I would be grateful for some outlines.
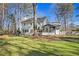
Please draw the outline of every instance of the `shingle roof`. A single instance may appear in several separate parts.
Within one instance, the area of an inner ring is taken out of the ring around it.
[[[42,27],[48,26],[54,28],[55,28],[55,26],[50,24],[47,24]]]
[[[29,23],[33,23],[34,18],[31,18],[27,19],[23,21],[21,21],[21,23],[25,23],[25,22]],[[37,23],[39,23],[43,22],[46,18],[47,17],[40,17],[42,18],[37,18]]]
[[[50,22],[49,24],[53,25],[54,26],[60,26],[62,25],[58,22]]]

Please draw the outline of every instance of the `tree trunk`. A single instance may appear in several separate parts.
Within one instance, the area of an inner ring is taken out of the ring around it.
[[[33,14],[34,18],[33,23],[34,34],[32,34],[36,36],[37,34],[37,23],[36,25],[37,21],[36,10],[36,4],[33,3],[32,6],[33,4]]]
[[[16,22],[15,15],[12,16],[12,22],[13,20],[12,24],[13,22],[12,27],[13,28],[12,31],[15,36],[16,32]]]
[[[14,18],[14,33],[15,35],[17,31],[16,26],[16,20]]]
[[[4,30],[4,2],[2,5],[2,30]]]
[[[66,35],[67,30],[67,26],[65,25],[67,25],[66,20],[66,14],[64,17],[64,30]]]

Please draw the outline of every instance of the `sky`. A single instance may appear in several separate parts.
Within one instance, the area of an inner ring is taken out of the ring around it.
[[[55,21],[55,17],[56,19],[54,12],[51,12],[54,11],[55,5],[56,4],[44,3],[39,3],[37,7],[37,15],[40,16],[48,16],[46,17],[50,20],[48,21],[53,21],[51,20]],[[53,9],[54,10],[52,10],[52,9]]]
[[[54,12],[55,12],[55,7],[56,6],[55,3],[53,3],[51,4],[51,3],[39,3],[37,4],[37,15],[38,17],[40,16],[43,17],[43,16],[46,16],[48,18],[49,22],[56,22],[57,21],[57,17],[56,17]],[[79,17],[74,17],[79,14],[79,10],[74,9],[74,13],[73,13],[73,22],[74,22],[74,24],[79,25]],[[9,10],[9,13],[14,13],[14,11],[13,10],[16,8],[13,6],[14,4],[13,5],[12,4],[10,5],[11,6],[11,9]],[[74,8],[79,7],[79,3],[76,3],[74,4]],[[18,19],[18,17],[21,17],[19,15],[16,17]],[[24,17],[23,13],[22,15]],[[7,22],[6,24],[8,24]],[[17,10],[18,13],[18,10]],[[12,6],[11,5],[12,5]]]
[[[51,22],[55,22],[57,20],[55,14],[54,15],[55,8],[55,4],[47,3],[38,3],[37,10],[37,15],[40,16],[47,16],[48,20]],[[74,9],[77,7],[79,7],[79,3],[74,3],[74,7],[73,20],[74,24],[75,24],[79,25],[79,17],[74,17],[79,14],[79,10]]]

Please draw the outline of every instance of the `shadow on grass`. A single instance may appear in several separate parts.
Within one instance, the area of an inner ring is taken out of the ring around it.
[[[29,55],[36,56],[45,56],[52,55],[56,56],[55,52],[54,54],[53,52],[54,48],[52,51],[52,52],[44,50],[44,49],[40,47],[41,48],[34,47],[26,43],[22,43],[32,48],[34,49],[32,50],[30,50],[28,55],[27,53],[27,55],[31,56]],[[47,48],[45,47],[45,49],[49,49]]]
[[[0,46],[3,46],[8,44],[6,40],[1,38],[0,39]]]
[[[19,48],[17,49],[20,51],[16,52],[20,54],[18,55],[30,56],[49,56],[50,55],[57,56],[57,54],[53,53],[55,50],[53,49],[51,52],[49,51],[44,50],[41,48],[34,47],[26,43],[22,43],[30,47],[31,48],[33,49],[30,49],[26,47],[22,47],[15,44],[10,44],[9,42],[9,45]],[[21,51],[21,49],[28,50],[28,55],[27,52],[26,53]],[[44,49],[49,49],[47,48],[46,48]],[[54,50],[54,51],[53,51],[53,50]]]
[[[1,39],[0,37],[0,56],[5,56],[6,54],[9,55],[12,53],[6,49],[8,48],[6,47],[8,44],[8,43],[5,39]],[[6,53],[5,54],[5,52],[6,52]],[[2,54],[1,55],[1,53],[2,53]]]
[[[63,53],[59,51],[61,50],[64,52],[63,49],[67,49],[65,52],[68,52],[72,54],[79,55],[78,50],[79,52],[78,46],[77,48],[75,47],[77,46],[73,46],[72,44],[73,48],[75,48],[77,49],[74,49],[73,50],[75,51],[69,50],[68,48],[57,46],[59,47],[51,45],[42,43],[40,43],[38,44],[42,47],[39,48],[33,47],[29,45],[31,47],[37,50],[31,50],[28,55],[35,55],[40,56],[38,55],[42,56],[45,55],[46,56],[50,56],[48,55],[52,56],[50,55],[55,56],[62,56],[66,53],[62,54]],[[28,45],[28,44],[27,43],[27,45]],[[50,47],[47,47],[48,46]],[[71,47],[71,46],[70,45],[70,47]],[[53,48],[50,48],[51,47]],[[43,52],[40,52],[41,51]],[[59,50],[59,49],[60,49],[60,50]]]
[[[49,54],[42,52],[41,52],[37,50],[31,50],[28,52],[29,53],[25,55],[28,56],[47,56]]]
[[[19,48],[18,54],[19,53],[19,55],[24,55],[24,56],[63,56],[65,53],[62,54],[62,52],[64,52],[63,49],[67,49],[65,52],[71,53],[71,54],[79,55],[79,53],[78,53],[79,49],[78,49],[79,47],[75,46],[76,45],[64,44],[67,45],[67,46],[72,48],[72,50],[69,50],[69,48],[66,47],[63,47],[63,46],[48,45],[50,44],[38,43],[38,45],[40,45],[40,48],[34,46],[32,46],[26,43],[20,43],[29,46],[30,48],[33,48],[29,50],[29,48],[26,47],[19,46],[15,44],[8,44],[13,46]],[[28,50],[28,54],[27,53],[24,53],[21,51],[21,49]],[[52,47],[51,49],[50,47]],[[74,50],[73,52],[72,50]],[[73,48],[72,47],[73,47]],[[74,49],[75,48],[75,49]]]
[[[66,52],[73,54],[78,55],[79,55],[78,51],[79,53],[79,47],[73,45],[65,44],[66,45],[71,48],[73,49],[71,51],[69,48],[61,46],[49,45],[50,44],[39,43],[42,47],[43,49],[51,49],[49,48],[44,46],[47,46],[52,47],[51,50],[54,50],[49,52],[51,52],[57,56],[62,56],[66,53],[62,54],[62,52]],[[64,51],[64,50],[65,50],[66,51]]]
[[[18,49],[18,51],[16,53],[18,53],[18,55],[24,55],[24,56],[63,56],[65,53],[61,53],[64,52],[63,49],[66,49],[65,47],[62,46],[62,47],[61,46],[54,46],[55,45],[45,44],[45,43],[36,43],[41,46],[38,48],[38,47],[33,46],[31,44],[28,44],[28,43],[23,43],[22,41],[21,44],[27,45],[26,47],[21,46],[19,44],[17,45],[17,44],[8,43],[8,45],[12,46]],[[72,54],[79,55],[78,51],[79,52],[79,47],[74,45],[66,44],[65,45],[69,46],[69,47],[73,47],[72,50],[67,50],[65,52],[68,52]],[[3,49],[8,53],[8,55],[12,55],[13,52],[11,52],[12,50],[8,50],[7,47]],[[27,52],[22,52],[22,49],[24,49],[25,51],[28,50],[28,53]],[[28,46],[33,49],[30,49],[27,46]],[[75,48],[75,50],[74,51],[72,51],[73,50],[73,48]],[[2,54],[2,55],[7,55],[4,53],[4,54]],[[65,38],[65,39],[69,39],[69,38]],[[68,41],[68,42],[71,42],[71,41]],[[73,43],[74,41],[72,41]],[[52,47],[51,49],[50,47]],[[75,39],[72,39],[75,40]],[[61,51],[61,50],[63,50]],[[63,40],[64,40],[64,39]],[[77,40],[78,40],[78,39]],[[66,41],[66,40],[65,40]],[[18,42],[17,43],[18,43]],[[1,54],[0,55],[1,55]]]
[[[77,43],[79,44],[79,37],[59,37],[59,39],[62,39],[60,40],[65,41]]]
[[[62,56],[60,53],[60,55],[56,53],[54,53],[54,51],[49,52],[51,51],[47,52],[49,51],[44,51],[34,50],[30,50],[26,56]]]

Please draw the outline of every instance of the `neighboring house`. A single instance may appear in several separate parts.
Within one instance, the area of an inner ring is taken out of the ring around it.
[[[31,18],[27,19],[23,21],[21,21],[21,30],[22,34],[32,35],[33,33],[33,24],[34,18]],[[37,24],[36,22],[37,26],[37,29],[40,29],[41,31],[42,27],[42,26],[46,25],[48,23],[48,19],[45,17],[40,17],[42,18],[37,18]]]

